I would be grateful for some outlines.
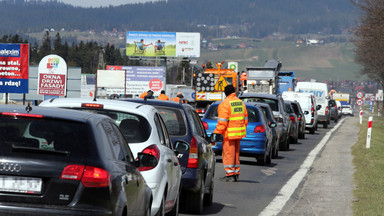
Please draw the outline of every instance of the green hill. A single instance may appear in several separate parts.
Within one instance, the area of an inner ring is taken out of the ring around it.
[[[239,70],[242,71],[251,66],[263,66],[266,60],[273,59],[279,59],[283,64],[281,71],[295,71],[296,75],[299,79],[315,79],[319,81],[327,81],[332,80],[336,81],[343,80],[365,80],[368,78],[359,74],[360,66],[354,62],[354,52],[355,46],[351,43],[335,43],[316,45],[298,45],[293,42],[282,41],[264,40],[259,41],[242,39],[234,39],[228,40],[224,39],[214,41],[222,46],[229,45],[236,43],[246,43],[249,48],[239,49],[241,48],[231,49],[220,49],[217,51],[212,51],[205,49],[201,49],[201,56],[199,59],[199,64],[203,64],[207,61],[211,61],[212,63],[226,61],[237,61],[239,64]]]

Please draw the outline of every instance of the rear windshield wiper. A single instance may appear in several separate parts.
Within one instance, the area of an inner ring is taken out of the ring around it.
[[[59,155],[65,155],[65,156],[69,155],[70,152],[68,151],[62,151],[54,150],[44,149],[29,147],[19,146],[12,144],[12,151],[21,152],[41,153],[45,153]]]

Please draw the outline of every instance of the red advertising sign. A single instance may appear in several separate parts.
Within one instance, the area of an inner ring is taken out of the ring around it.
[[[0,93],[28,93],[29,64],[29,44],[0,44]]]
[[[66,86],[67,66],[65,61],[60,56],[54,55],[47,55],[40,61],[39,65],[38,88],[38,94],[42,95],[65,96],[66,94]]]
[[[162,89],[162,81],[158,79],[154,79],[150,81],[149,84],[149,88],[153,91],[158,91]]]
[[[64,96],[65,94],[65,89],[66,75],[62,75],[58,74],[57,75],[49,74],[39,74],[39,81],[40,79],[39,86],[39,91],[38,93],[42,95],[55,95]]]

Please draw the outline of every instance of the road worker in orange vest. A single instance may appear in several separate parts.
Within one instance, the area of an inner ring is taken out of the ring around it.
[[[246,136],[246,128],[248,124],[248,113],[245,105],[236,95],[233,85],[227,85],[224,90],[226,97],[222,103],[218,107],[218,122],[216,128],[213,133],[218,134],[222,134],[224,138],[222,150],[222,159],[226,175],[219,180],[230,182],[238,181],[240,173],[240,161],[239,157],[240,145],[240,140]]]
[[[159,100],[169,100],[169,97],[165,95],[165,91],[163,89],[160,93],[160,95],[156,98]]]
[[[171,97],[171,101],[173,101],[179,103],[181,99],[184,99],[184,97],[182,93],[180,92],[178,92],[176,97],[172,98]],[[182,101],[182,103],[185,103],[185,101]]]
[[[242,73],[240,77],[240,81],[242,81],[243,90],[245,90],[247,86],[247,73],[244,71],[242,71]]]

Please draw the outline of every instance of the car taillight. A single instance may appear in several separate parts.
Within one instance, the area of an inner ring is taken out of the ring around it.
[[[264,125],[259,125],[255,127],[254,132],[257,133],[261,133],[265,132],[265,128]]]
[[[291,116],[289,117],[292,122],[295,122],[296,121],[294,116]]]
[[[314,122],[314,119],[311,119],[311,124],[315,123]]]
[[[301,117],[298,117],[298,121],[301,121]]]
[[[188,161],[187,167],[190,168],[197,168],[198,166],[198,148],[197,141],[195,137],[192,137],[190,144],[189,156]]]
[[[103,169],[95,167],[87,166],[86,165],[84,174],[81,180],[81,181],[85,187],[105,187],[109,186],[111,181],[109,172]]]
[[[81,180],[82,184],[86,187],[105,187],[109,186],[111,181],[110,178],[110,173],[107,171],[103,169],[95,167],[90,166],[78,165],[69,165],[64,168],[64,169],[61,176],[61,179],[77,180]]]
[[[205,129],[208,130],[208,123],[203,121],[204,122],[202,122]]]
[[[144,149],[142,152],[143,153],[152,155],[156,157],[159,162],[160,158],[160,151],[158,147],[156,147],[158,146],[154,144],[152,145],[151,145]],[[137,170],[141,171],[145,171],[150,170],[156,167],[157,166],[142,166],[137,168],[139,169]]]
[[[200,114],[203,114],[207,111],[204,109],[196,109],[196,112]]]
[[[1,115],[6,116],[22,117],[26,117],[39,118],[43,118],[43,115],[30,114],[22,113],[18,113],[6,112],[2,112]]]
[[[325,109],[325,114],[328,114],[328,111],[329,107],[327,105]]]

